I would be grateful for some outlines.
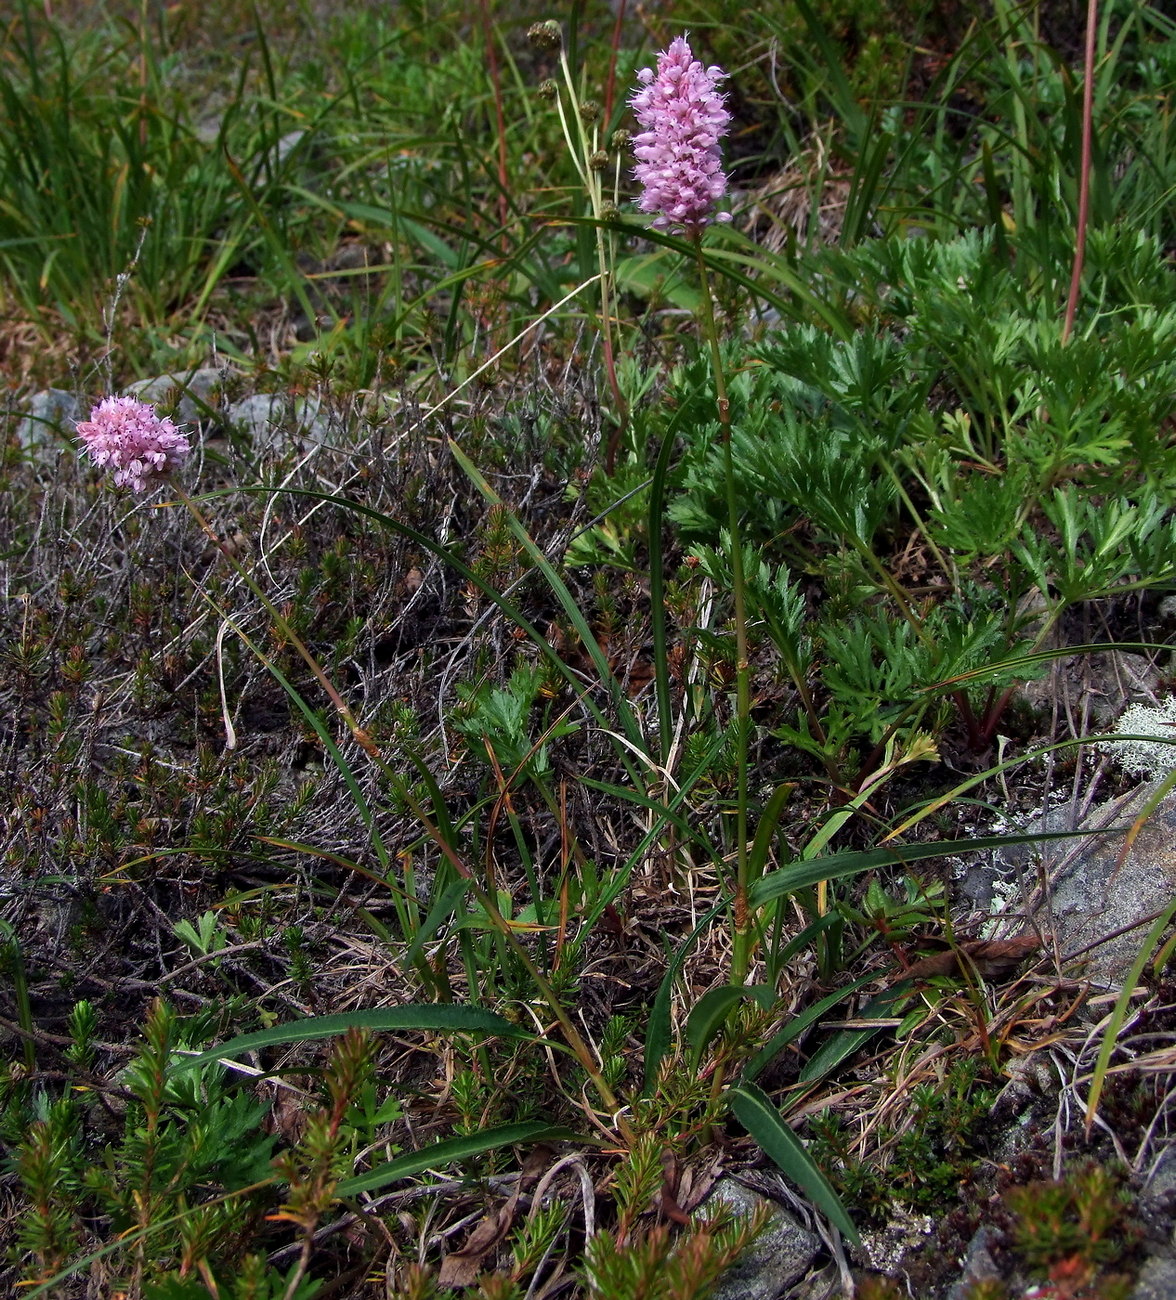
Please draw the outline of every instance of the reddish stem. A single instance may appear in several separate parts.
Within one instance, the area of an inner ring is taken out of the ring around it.
[[[480,0],[479,5],[483,29],[487,61],[493,85],[498,143],[498,177],[500,186],[499,203],[501,224],[505,227],[509,219],[509,180],[504,111],[499,68],[489,11],[488,0]]]
[[[617,58],[622,32],[622,26],[628,0],[619,0],[611,41],[610,57],[604,98],[603,121],[606,127],[611,123],[613,102],[615,91],[615,79]]]
[[[1089,194],[1092,159],[1092,132],[1095,46],[1098,18],[1098,0],[1088,0],[1086,29],[1081,154],[1079,181],[1079,207],[1077,221],[1075,255],[1061,341],[1066,342],[1071,334],[1077,306],[1083,269],[1089,209]]]

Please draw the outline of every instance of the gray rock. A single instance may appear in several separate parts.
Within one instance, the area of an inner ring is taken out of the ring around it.
[[[1176,1294],[1176,1259],[1160,1256],[1153,1256],[1145,1264],[1137,1280],[1132,1296],[1132,1300],[1171,1300]]]
[[[1041,714],[1052,710],[1055,699],[1060,701],[1063,718],[1068,714],[1089,731],[1109,728],[1128,703],[1154,700],[1164,674],[1152,657],[1120,651],[1076,655],[1058,659],[1045,676],[1026,683],[1020,689],[1020,696]]]
[[[723,1178],[718,1181],[704,1204],[709,1210],[725,1206],[744,1217],[750,1216],[763,1206],[768,1206],[768,1218],[764,1230],[742,1257],[723,1274],[713,1292],[713,1300],[774,1300],[807,1271],[820,1249],[820,1240],[796,1221],[783,1207],[731,1178]]]
[[[77,400],[73,394],[57,388],[50,388],[33,394],[29,400],[27,414],[16,425],[16,436],[23,450],[30,450],[55,444],[57,434],[72,435],[74,422],[81,416]]]
[[[1176,1191],[1176,1142],[1164,1148],[1154,1165],[1141,1192],[1142,1199],[1149,1201],[1158,1201]]]
[[[128,387],[127,392],[145,402],[158,403],[167,401],[174,396],[175,389],[180,392],[176,417],[182,423],[196,423],[206,415],[206,408],[216,404],[214,399],[223,379],[223,373],[213,366],[191,372],[167,374],[135,382]]]
[[[295,436],[304,433],[320,439],[327,434],[327,423],[317,400],[305,398],[292,399],[285,394],[256,394],[233,403],[227,408],[226,417],[229,422],[248,434],[255,447],[270,443],[278,434]]]
[[[968,1293],[975,1284],[987,1280],[999,1280],[1002,1275],[993,1258],[991,1248],[996,1240],[996,1233],[988,1226],[981,1226],[974,1235],[969,1245],[965,1256],[961,1275],[948,1291],[945,1300],[968,1300]]]
[[[1044,846],[1047,869],[1054,878],[1049,913],[1043,908],[1038,922],[1047,927],[1051,915],[1062,955],[1067,956],[1094,943],[1099,945],[1083,956],[1089,976],[1113,986],[1121,982],[1147,932],[1142,926],[1101,944],[1106,936],[1138,922],[1167,905],[1176,893],[1176,792],[1168,793],[1144,824],[1120,865],[1125,833],[1157,786],[1148,784],[1122,799],[1110,801],[1092,810],[1082,827],[1117,826],[1124,830],[1089,837],[1075,850],[1074,843]]]

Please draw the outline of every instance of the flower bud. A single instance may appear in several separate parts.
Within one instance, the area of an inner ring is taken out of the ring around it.
[[[562,44],[562,32],[561,25],[554,19],[532,25],[527,32],[528,38],[536,48],[547,51],[554,51],[559,50]]]

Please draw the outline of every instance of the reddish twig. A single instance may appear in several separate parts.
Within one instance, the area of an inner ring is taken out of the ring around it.
[[[1089,210],[1089,194],[1092,157],[1092,132],[1095,46],[1098,18],[1098,0],[1088,0],[1086,27],[1081,154],[1079,180],[1079,200],[1074,261],[1061,341],[1066,342],[1071,334],[1076,311],[1083,268]]]

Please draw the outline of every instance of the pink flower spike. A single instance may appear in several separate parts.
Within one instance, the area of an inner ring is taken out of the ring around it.
[[[713,220],[729,221],[729,214],[713,212],[715,204],[727,193],[727,178],[723,171],[720,144],[731,122],[724,95],[716,88],[726,75],[718,66],[706,69],[694,59],[686,39],[678,36],[658,58],[656,74],[646,67],[637,73],[640,84],[629,100],[642,130],[634,139],[635,178],[644,189],[639,201],[640,211],[656,214],[652,227],[674,233],[696,234]]]
[[[83,441],[84,449],[96,466],[113,468],[115,485],[128,487],[138,493],[153,488],[179,466],[191,450],[187,437],[168,419],[158,416],[153,406],[130,397],[107,397],[92,408],[90,420],[77,423],[77,432]]]

